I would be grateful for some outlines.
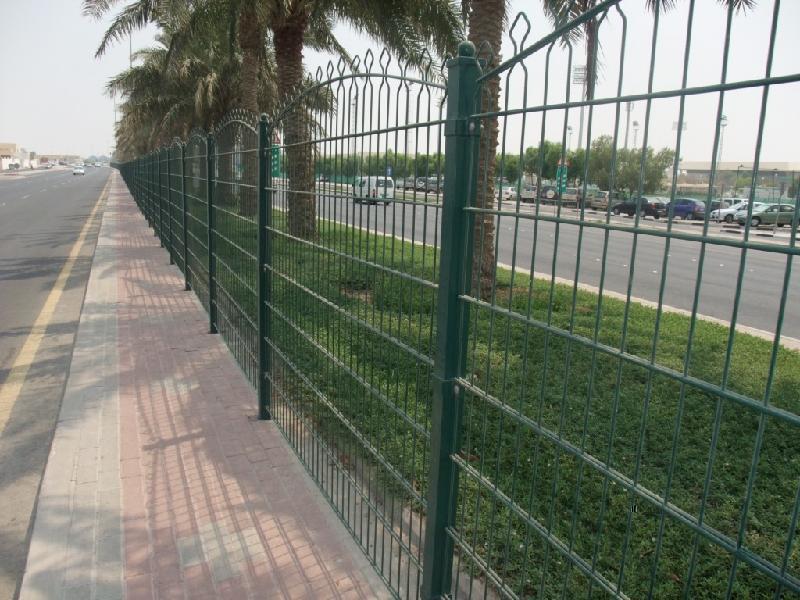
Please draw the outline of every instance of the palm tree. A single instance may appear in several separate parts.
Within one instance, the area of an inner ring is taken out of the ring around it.
[[[399,58],[415,60],[427,44],[441,54],[454,49],[459,40],[460,26],[456,12],[448,0],[406,0],[402,2],[388,2],[384,0],[257,0],[247,5],[240,15],[240,43],[264,38],[267,30],[271,33],[274,47],[278,87],[283,104],[287,107],[302,89],[304,79],[303,46],[321,47],[342,53],[332,33],[334,18],[345,21],[355,28],[386,44]],[[308,143],[311,121],[307,110],[298,106],[283,123],[287,160],[289,167],[289,229],[292,234],[305,239],[316,235],[316,204],[314,192],[312,145]],[[243,74],[243,104],[246,108],[252,101]],[[248,62],[247,55],[255,49],[243,44],[244,63]]]
[[[180,32],[173,31],[170,24],[165,23],[157,39],[158,45],[136,52],[136,64],[118,74],[107,84],[107,91],[110,95],[123,98],[121,127],[119,133],[118,148],[129,144],[145,152],[155,145],[167,142],[175,136],[185,136],[194,127],[208,128],[235,106],[240,70],[238,55],[230,50],[231,45],[224,31],[217,27],[212,18],[203,21],[202,35],[177,42]],[[274,90],[263,84],[260,89],[261,103],[271,106],[275,105]],[[274,71],[267,54],[263,69]]]
[[[598,66],[597,53],[599,46],[597,35],[599,23],[597,16],[585,21],[580,29],[575,29],[569,32],[567,37],[574,41],[584,38],[586,43],[586,99],[591,101],[594,97]],[[560,26],[577,17],[597,6],[600,0],[543,0],[543,10],[555,26]],[[655,12],[668,10],[676,6],[678,0],[644,0],[647,8]],[[717,2],[738,11],[751,8],[756,4],[756,0],[717,0]]]
[[[416,58],[427,45],[442,54],[455,48],[459,40],[460,25],[454,6],[447,0],[407,0],[399,3],[382,0],[196,0],[192,2],[145,0],[134,0],[121,10],[103,37],[97,52],[100,56],[109,45],[148,23],[173,24],[173,29],[185,31],[177,40],[188,38],[200,11],[213,9],[228,14],[226,21],[233,35],[233,23],[241,57],[238,106],[259,113],[258,84],[268,31],[271,36],[274,51],[276,81],[280,99],[285,105],[296,97],[304,82],[303,46],[335,52],[346,56],[346,52],[333,35],[334,20],[341,20],[381,41],[400,58]],[[291,233],[305,238],[315,235],[315,204],[313,190],[313,158],[308,140],[311,123],[306,111],[298,111],[284,127],[288,163],[292,166],[290,174],[289,221]],[[120,0],[84,0],[84,13],[99,18]]]

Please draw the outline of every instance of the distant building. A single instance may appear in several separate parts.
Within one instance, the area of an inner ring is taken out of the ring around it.
[[[30,152],[14,143],[0,142],[0,170],[6,170],[10,168],[21,168],[19,169],[36,168],[38,165],[38,160],[35,152]],[[16,164],[16,167],[11,166]]]
[[[69,165],[82,161],[78,155],[58,154],[39,154],[39,164],[53,163],[57,164],[62,163]]]
[[[761,162],[758,166],[755,195],[757,199],[770,199],[791,198],[797,195],[800,181],[800,162]],[[718,164],[714,184],[714,196],[725,196],[748,197],[752,179],[753,162],[724,161]],[[679,176],[677,186],[679,193],[707,193],[711,172],[711,161],[685,161],[681,160],[679,167]]]

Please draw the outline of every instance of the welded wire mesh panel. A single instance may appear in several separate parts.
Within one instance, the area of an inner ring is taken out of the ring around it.
[[[154,228],[153,211],[153,199],[152,176],[152,155],[149,153],[142,158],[142,177],[143,203],[145,206],[145,215],[150,226]]]
[[[773,207],[763,208],[767,159],[788,151],[780,130],[786,123],[779,107],[797,95],[800,70],[796,52],[779,61],[775,50],[795,35],[778,2],[762,2],[745,16],[717,3],[683,2],[667,13],[655,13],[642,2],[597,2],[595,11],[532,44],[526,18],[516,19],[510,34],[515,57],[499,66],[483,47],[480,55],[487,63],[476,108],[484,131],[476,166],[477,191],[468,212],[475,219],[473,279],[461,302],[470,309],[466,370],[459,382],[465,392],[462,450],[452,457],[460,476],[457,518],[450,533],[457,547],[453,596],[476,596],[475,583],[487,583],[490,595],[531,598],[616,597],[780,598],[800,595],[800,554],[797,538],[800,479],[800,286],[792,268],[797,247],[798,197],[792,174],[774,165]],[[730,195],[750,200],[727,226],[721,212]]]
[[[440,72],[423,56],[423,72],[395,63],[386,51],[377,57],[371,53],[351,64],[329,65],[276,122],[271,153],[271,223],[267,226],[271,242],[271,299],[267,307],[271,324],[273,415],[325,495],[390,588],[401,597],[417,597],[421,574],[424,500],[428,483],[430,391],[436,286],[438,229],[443,185],[443,86],[432,81]]]
[[[158,206],[158,221],[157,232],[163,246],[171,253],[171,208],[169,204],[169,178],[168,174],[169,162],[169,148],[163,147],[157,151],[157,181],[156,179]]]
[[[169,166],[168,178],[169,190],[170,221],[172,229],[172,254],[176,265],[183,271],[185,270],[185,250],[183,246],[183,187],[182,145],[181,141],[176,139],[168,148]]]
[[[186,209],[187,244],[186,253],[186,267],[188,271],[190,285],[207,311],[209,310],[208,275],[208,214],[207,191],[207,142],[205,134],[195,130],[188,138],[184,150]]]
[[[213,226],[212,230],[216,283],[217,330],[223,337],[245,373],[252,383],[256,382],[258,362],[257,331],[257,230],[256,221],[258,168],[257,164],[258,136],[255,126],[256,120],[254,116],[241,111],[233,111],[217,128],[214,135],[215,141],[212,214]]]

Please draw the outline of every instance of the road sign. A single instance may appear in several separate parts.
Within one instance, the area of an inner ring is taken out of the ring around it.
[[[567,186],[567,175],[568,169],[567,165],[560,165],[557,167],[556,178],[556,186],[559,192],[559,193],[563,193]]]
[[[271,157],[270,161],[271,167],[271,173],[272,177],[280,177],[281,173],[280,158],[280,147],[274,145],[271,149]]]

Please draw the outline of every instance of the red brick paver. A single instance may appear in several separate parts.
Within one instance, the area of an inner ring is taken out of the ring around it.
[[[118,253],[117,307],[119,366],[120,445],[125,587],[127,599],[150,598],[371,598],[384,595],[364,559],[331,511],[325,505],[273,423],[253,420],[257,398],[219,336],[207,334],[207,316],[191,293],[183,291],[183,276],[172,266],[117,176],[109,199],[109,210],[115,214],[116,227],[112,234]]]

